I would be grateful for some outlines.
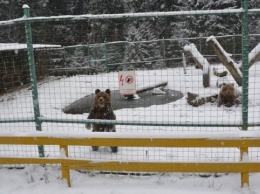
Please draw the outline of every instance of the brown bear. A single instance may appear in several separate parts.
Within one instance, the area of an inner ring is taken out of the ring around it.
[[[88,118],[89,119],[96,119],[111,120],[115,120],[116,118],[111,103],[111,98],[110,91],[108,88],[105,92],[101,92],[98,88],[97,90],[96,88],[94,101],[89,113]],[[95,132],[116,132],[116,130],[115,125],[109,124],[92,124],[92,131]],[[98,151],[98,146],[92,146],[93,151]],[[117,147],[111,147],[112,152],[117,152]],[[87,128],[90,128],[90,125],[86,125]]]
[[[216,102],[217,102],[217,106],[220,107],[222,105],[227,106],[225,107],[230,107],[234,105],[237,105],[241,103],[241,96],[236,90],[233,83],[231,84],[229,84],[223,83],[221,88]]]

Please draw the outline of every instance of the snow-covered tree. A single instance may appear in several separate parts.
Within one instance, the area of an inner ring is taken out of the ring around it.
[[[211,15],[171,17],[137,18],[108,19],[104,20],[98,19],[82,20],[74,22],[58,22],[36,23],[32,24],[33,30],[33,40],[35,43],[56,44],[66,45],[102,43],[116,41],[141,41],[161,39],[179,39],[170,43],[165,40],[164,45],[154,42],[134,44],[128,48],[134,61],[148,61],[155,60],[160,61],[161,57],[169,58],[180,57],[180,51],[187,41],[181,38],[194,37],[206,37],[212,35],[241,34],[241,16],[232,14],[232,18],[230,15]],[[57,0],[0,0],[0,20],[7,20],[22,17],[23,13],[22,4],[29,4],[31,16],[73,15],[84,14],[105,14],[128,13],[163,11],[209,10],[224,9],[232,9],[241,7],[241,0],[189,0],[185,1],[181,0],[148,0],[144,1],[136,0]],[[24,25],[13,25],[15,26],[1,27],[0,34],[0,42],[25,42]],[[258,15],[250,15],[249,24],[250,33],[256,34],[260,33],[260,24]],[[249,0],[249,8],[260,8],[260,0]],[[157,66],[170,66],[173,62],[167,61],[166,63],[160,62],[151,65],[145,64],[150,67]],[[123,51],[121,46],[113,46],[113,53]],[[252,43],[260,41],[256,38],[251,38]],[[221,45],[232,45],[231,41]],[[114,56],[112,61],[119,61]],[[235,46],[239,49],[239,44]]]
[[[89,20],[90,25],[89,42],[92,43],[104,43],[105,41],[109,42],[113,41],[122,40],[122,35],[123,25],[122,21],[119,20],[121,19],[112,20],[114,19],[107,19],[105,20]],[[113,0],[109,1],[105,0],[90,0],[89,3],[89,13],[92,14],[109,14],[124,13],[124,9],[123,2],[122,0]]]

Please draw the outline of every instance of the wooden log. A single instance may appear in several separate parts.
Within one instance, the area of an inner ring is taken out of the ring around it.
[[[192,106],[195,107],[196,107],[200,106],[208,102],[212,103],[216,102],[216,101],[218,97],[217,93],[216,95],[212,95],[207,97],[201,97],[197,94],[189,92],[187,94],[186,100],[187,98],[187,103]]]
[[[187,98],[187,103],[192,106],[195,107],[201,106],[202,105],[206,103],[206,99],[203,97],[201,97],[197,94],[192,93],[188,92],[187,95],[186,100]]]
[[[151,90],[155,88],[162,87],[166,86],[168,83],[167,81],[163,81],[163,82],[152,84],[147,85],[137,88],[136,93],[137,94],[145,92]],[[123,95],[129,99],[132,99],[133,97],[133,95]]]
[[[151,90],[155,88],[167,86],[166,85],[169,83],[166,81],[158,83],[148,85],[141,87],[137,88],[136,94],[137,92],[137,94],[145,92]]]
[[[186,54],[188,56],[192,57],[195,62],[197,70],[198,69],[202,69],[203,71],[203,66],[198,59],[194,56],[193,55],[193,54],[190,49],[187,49],[187,47],[184,47],[184,54]]]
[[[260,52],[258,52],[249,62],[249,68],[255,64],[253,63],[255,63],[260,60]]]
[[[205,88],[210,86],[210,66],[206,58],[203,57],[200,52],[199,52],[194,44],[192,44],[184,46],[184,53],[188,55],[188,56],[192,56],[198,68],[203,70],[203,85]]]
[[[242,86],[242,76],[240,71],[235,67],[236,65],[236,64],[233,59],[232,60],[228,53],[226,53],[222,46],[219,43],[215,38],[215,37],[212,36],[208,38],[207,41],[211,47],[212,47],[219,59],[222,63],[227,69],[233,77],[239,86]]]
[[[208,72],[207,74],[203,74],[203,85],[205,88],[210,86],[210,75]]]
[[[260,43],[253,49],[252,50],[249,54],[249,60],[248,58],[249,62],[249,67],[250,69],[252,65],[253,66],[256,62],[260,60]],[[240,69],[242,72],[243,65],[244,64],[241,64]]]
[[[213,69],[213,74],[218,77],[223,77],[227,76],[228,72],[227,71],[219,72],[214,68]]]

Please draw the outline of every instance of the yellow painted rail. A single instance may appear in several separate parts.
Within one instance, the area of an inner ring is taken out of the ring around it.
[[[125,172],[129,171],[134,172],[222,172],[241,173],[241,188],[245,185],[249,185],[249,172],[260,172],[260,162],[246,161],[242,159],[243,154],[248,154],[248,147],[260,147],[260,137],[231,137],[227,138],[201,137],[175,137],[173,136],[147,135],[147,137],[135,135],[119,135],[116,133],[100,133],[96,135],[84,136],[72,136],[56,137],[50,134],[41,135],[29,133],[23,133],[23,135],[0,135],[0,144],[23,145],[59,145],[67,157],[53,158],[34,158],[30,157],[26,158],[16,157],[0,157],[0,164],[61,164],[62,178],[66,179],[69,187],[71,186],[70,177],[70,169],[94,170],[103,171],[120,171]],[[98,161],[92,160],[68,158],[68,146],[93,146],[112,146],[135,147],[185,147],[194,148],[203,147],[207,148],[218,147],[222,148],[233,147],[239,148],[240,150],[241,157],[239,162],[155,162],[105,161]]]

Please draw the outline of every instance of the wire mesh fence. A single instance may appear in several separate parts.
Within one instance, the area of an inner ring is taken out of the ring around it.
[[[184,17],[172,16],[128,17],[121,17],[110,19],[101,16],[93,19],[76,16],[71,19],[65,17],[59,17],[54,20],[46,18],[38,18],[38,20],[31,20],[32,44],[34,51],[35,68],[37,81],[37,91],[32,84],[32,73],[29,68],[28,53],[24,31],[24,25],[18,24],[1,24],[1,28],[6,32],[5,41],[9,40],[10,32],[18,36],[12,35],[19,44],[1,43],[0,56],[0,94],[0,105],[1,111],[0,122],[0,132],[30,132],[40,128],[42,132],[75,132],[91,133],[84,125],[89,122],[88,117],[93,103],[96,89],[103,91],[110,88],[112,106],[116,116],[116,121],[110,123],[115,124],[117,133],[166,133],[199,132],[203,133],[233,131],[241,130],[243,126],[243,111],[248,112],[248,130],[258,130],[260,114],[260,82],[258,78],[260,74],[260,68],[258,63],[259,51],[257,46],[259,42],[259,34],[249,34],[249,59],[248,94],[244,93],[244,88],[236,82],[233,75],[228,71],[217,54],[207,41],[210,36],[191,38],[187,36],[178,37],[178,33],[184,33],[182,27],[188,24],[194,28],[198,28],[197,24],[190,23],[188,15]],[[76,147],[70,146],[70,157],[110,160],[203,161],[240,161],[239,149],[227,148],[223,149],[183,148],[121,148],[117,154],[111,153],[110,149],[106,147],[97,152],[92,151],[90,147]],[[231,35],[227,32],[213,34],[224,50],[222,56],[234,61],[233,67],[239,71],[240,78],[246,79],[243,75],[243,68],[239,69],[243,63],[243,35],[240,28],[235,29]],[[222,82],[235,84],[233,88],[241,98],[247,96],[249,100],[248,105],[241,100],[229,108],[224,105],[218,106],[217,97],[223,92],[219,86]],[[120,71],[134,71],[137,91],[142,91],[131,98],[120,94],[118,75]],[[38,156],[37,147],[23,146],[25,147],[9,146],[0,146],[1,155]],[[209,87],[203,87],[205,71],[199,68],[200,56],[209,63]],[[53,146],[44,146],[45,156],[60,157],[60,148]],[[197,51],[195,56],[184,54],[184,46],[195,44]],[[250,149],[250,158],[258,160],[258,148]],[[169,25],[168,31],[159,34],[160,24]],[[188,102],[188,93],[195,95],[192,103]],[[214,72],[221,73],[226,71],[227,75],[222,77],[216,76]],[[151,34],[147,29],[157,28],[158,33]],[[201,16],[191,15],[199,20]],[[218,15],[224,20],[227,16]],[[143,21],[141,25],[137,20]],[[35,109],[38,104],[39,110]]]

